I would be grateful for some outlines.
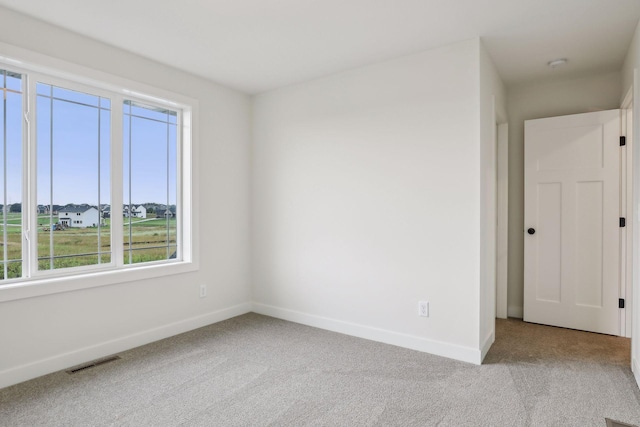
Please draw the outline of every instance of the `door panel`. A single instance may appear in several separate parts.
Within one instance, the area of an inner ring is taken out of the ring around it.
[[[600,180],[595,182],[580,182],[576,184],[576,243],[575,247],[576,253],[576,292],[575,301],[577,305],[602,308],[602,295],[604,291],[603,274],[603,216],[602,212],[603,202],[603,184]],[[589,214],[581,216],[580,212],[588,212]]]
[[[617,335],[621,332],[618,318],[619,276],[620,156],[619,152],[620,110],[607,111],[527,121],[525,125],[525,270],[524,321]],[[534,235],[527,232],[528,228],[536,229]]]
[[[543,171],[556,170],[602,168],[603,163],[602,130],[601,126],[581,126],[579,127],[542,130],[538,131],[539,142],[538,152],[542,155],[538,160],[538,170]]]
[[[536,282],[536,296],[539,301],[560,302],[561,298],[561,267],[560,263],[562,246],[561,237],[562,209],[562,187],[560,183],[540,183],[538,187],[539,204],[545,207],[538,211],[537,242],[539,247],[548,249],[542,252],[537,251],[540,264],[546,268],[536,270],[539,276]]]

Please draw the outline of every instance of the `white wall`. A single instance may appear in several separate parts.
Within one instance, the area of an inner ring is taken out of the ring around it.
[[[621,97],[625,95],[633,85],[633,104],[634,108],[633,115],[633,168],[634,172],[633,195],[633,218],[640,218],[640,87],[638,87],[638,71],[640,67],[640,23],[639,23],[625,60],[622,71],[622,88]],[[640,289],[640,257],[638,253],[640,249],[640,224],[637,220],[633,227],[633,282],[632,303],[631,307],[633,316],[631,329],[632,335],[632,367],[636,380],[640,385]]]
[[[203,325],[250,310],[249,263],[249,181],[250,100],[247,96],[177,70],[150,61],[1,8],[0,41],[192,97],[199,101],[199,125],[196,130],[198,141],[194,184],[196,204],[200,207],[200,251],[201,267],[197,272],[0,303],[0,387],[88,360]],[[201,282],[208,285],[208,297],[200,300],[198,289]]]
[[[481,234],[480,259],[481,271],[480,294],[480,320],[479,345],[482,350],[483,359],[495,338],[495,319],[497,264],[497,161],[497,145],[496,124],[505,122],[507,117],[506,112],[506,91],[503,83],[491,59],[481,43],[479,53],[480,75],[480,126],[481,148],[480,158],[481,178],[480,182],[481,190],[480,202],[481,214],[480,224]]]
[[[634,36],[630,44],[622,69],[622,96],[624,96],[633,84],[633,80],[634,70],[640,66],[640,23],[639,23],[634,34]]]
[[[509,247],[508,274],[508,315],[512,317],[522,317],[523,302],[524,222],[524,120],[580,113],[598,110],[616,109],[620,107],[621,73],[611,73],[597,76],[509,87],[507,101],[509,112]]]
[[[479,349],[480,213],[480,139],[479,40],[474,40],[350,71],[256,96],[254,107],[252,182],[253,238],[252,250],[254,310],[287,319],[478,363],[481,357]],[[430,301],[430,318],[417,317],[418,300]]]

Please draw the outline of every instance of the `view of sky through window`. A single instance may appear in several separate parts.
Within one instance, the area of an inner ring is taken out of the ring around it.
[[[118,136],[122,150],[123,206],[111,206],[112,167],[111,150],[113,142],[112,128],[113,100],[106,97],[37,81],[35,113],[32,118],[35,122],[35,158],[36,206],[30,207],[37,212],[37,271],[101,264],[113,262],[111,221],[114,215],[123,216],[124,227],[121,233],[125,253],[121,263],[128,264],[177,258],[177,212],[178,112],[125,100],[122,106],[122,134]],[[3,244],[1,279],[21,277],[23,216],[21,208],[29,203],[21,198],[26,185],[23,181],[23,148],[26,143],[23,131],[23,104],[26,100],[21,75],[0,70],[3,101],[0,105],[2,144],[0,151],[0,202],[3,206],[1,227]]]

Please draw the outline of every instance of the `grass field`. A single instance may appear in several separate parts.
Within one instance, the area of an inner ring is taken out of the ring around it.
[[[81,228],[69,228],[58,231],[52,231],[50,216],[43,215],[38,217],[38,270],[47,270],[111,262],[111,231],[109,219],[100,229],[100,237],[97,227]],[[176,251],[176,219],[149,219],[131,218],[131,227],[129,231],[129,218],[124,218],[124,264],[136,263],[167,259]],[[7,219],[7,244],[2,246],[0,264],[4,264],[3,260],[6,250],[7,260],[7,278],[21,277],[22,240],[21,235],[21,213],[9,213]],[[0,268],[0,279],[4,279],[4,268]],[[4,224],[0,224],[0,233],[5,234]],[[57,217],[53,216],[53,222],[57,223]]]

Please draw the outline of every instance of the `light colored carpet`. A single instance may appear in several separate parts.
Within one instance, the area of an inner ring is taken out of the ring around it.
[[[629,340],[620,338],[528,324],[515,320],[497,321],[497,339],[483,366],[476,366],[418,352],[334,333],[254,314],[248,314],[119,354],[123,359],[70,375],[60,372],[0,390],[0,426],[94,426],[115,425],[138,426],[350,426],[373,425],[424,426],[606,426],[605,417],[633,424],[640,424],[640,395],[629,368]]]

